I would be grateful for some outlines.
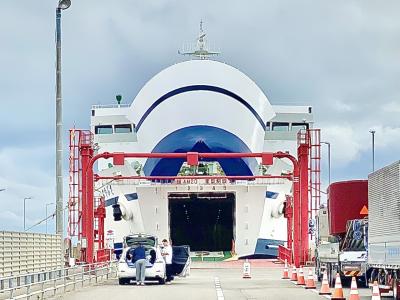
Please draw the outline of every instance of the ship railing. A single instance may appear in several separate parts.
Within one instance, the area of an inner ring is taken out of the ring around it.
[[[186,180],[184,176],[182,179],[178,178],[173,180],[169,179],[155,179],[151,180],[141,179],[114,179],[112,183],[114,185],[134,185],[138,186],[161,185],[163,186],[168,185],[224,185],[238,186],[242,185],[246,186],[269,185],[281,185],[286,184],[289,180],[282,178],[261,178],[253,180],[210,180],[206,181],[202,179],[196,179]],[[106,185],[109,180],[105,180]],[[99,182],[102,180],[100,178]]]
[[[130,107],[130,104],[110,104],[106,105],[92,105],[92,109],[96,109],[111,108],[125,108]]]
[[[288,248],[281,245],[279,245],[278,248],[278,258],[281,262],[285,262],[286,261],[289,265],[292,264],[292,253],[291,249]]]
[[[113,278],[117,277],[117,261],[109,261],[107,262],[99,262],[91,264],[82,264],[71,267],[52,270],[5,277],[0,279],[0,299],[31,299],[31,297],[36,297],[43,299],[48,296],[54,296],[58,293],[64,293],[76,290],[79,284],[81,287]]]

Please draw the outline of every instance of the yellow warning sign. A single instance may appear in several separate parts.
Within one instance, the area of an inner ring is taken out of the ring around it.
[[[364,205],[360,212],[360,215],[368,215],[368,208]]]

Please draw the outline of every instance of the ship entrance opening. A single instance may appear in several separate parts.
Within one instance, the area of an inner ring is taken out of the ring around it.
[[[171,193],[168,195],[169,203],[169,217],[170,231],[172,242],[177,245],[189,245],[192,251],[230,251],[232,248],[232,241],[234,238],[235,218],[234,220],[235,200],[235,193]]]

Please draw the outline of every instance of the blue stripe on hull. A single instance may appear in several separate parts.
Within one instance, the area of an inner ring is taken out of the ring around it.
[[[246,107],[254,116],[257,120],[261,127],[266,131],[266,125],[261,117],[257,112],[248,102],[238,95],[230,91],[220,87],[208,85],[190,85],[192,86],[187,86],[175,89],[169,92],[162,96],[153,103],[147,110],[136,125],[136,131],[139,131],[143,123],[151,112],[159,105],[163,102],[176,95],[183,93],[194,91],[208,91],[223,94],[231,98],[232,99],[237,101]]]

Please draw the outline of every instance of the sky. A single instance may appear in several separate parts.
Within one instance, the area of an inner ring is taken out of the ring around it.
[[[218,59],[239,69],[256,82],[272,104],[312,105],[314,110],[315,127],[321,128],[323,140],[331,143],[332,181],[367,178],[372,168],[372,146],[370,130],[375,130],[375,169],[400,159],[400,2],[396,0],[376,1],[367,0],[309,1],[302,0],[216,1],[188,1],[166,0],[138,1],[72,0],[72,5],[62,15],[62,70],[64,147],[65,199],[68,193],[68,150],[68,128],[89,128],[91,105],[115,103],[115,94],[123,94],[123,103],[130,103],[143,85],[152,77],[167,66],[185,60],[176,53],[184,42],[196,40],[201,19],[209,38],[223,53]],[[54,210],[55,188],[55,16],[56,0],[0,0],[0,189],[7,189],[0,192],[0,230],[23,230],[23,198],[33,197],[26,202],[26,223],[28,227],[44,218],[46,203],[49,211]],[[322,158],[322,172],[323,188],[327,185],[327,148],[323,145]],[[49,220],[48,231],[54,233],[54,220]],[[46,228],[43,224],[33,230],[44,232]]]

